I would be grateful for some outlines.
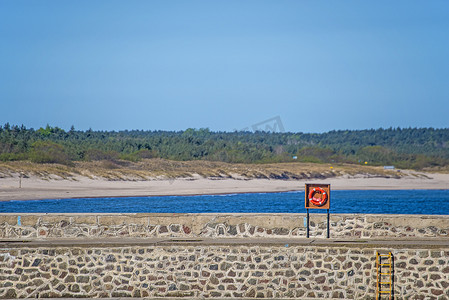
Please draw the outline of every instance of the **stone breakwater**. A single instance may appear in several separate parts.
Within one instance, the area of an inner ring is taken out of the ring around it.
[[[28,239],[43,238],[78,238],[101,237],[183,237],[251,238],[268,237],[272,238],[299,237],[306,237],[305,214],[0,214],[0,238],[24,238]],[[449,216],[395,215],[377,215],[331,214],[330,223],[331,237],[340,238],[402,238],[406,237],[421,238],[449,238]],[[311,214],[310,223],[310,237],[326,237],[327,220],[325,214]]]
[[[119,297],[186,297],[209,298],[301,298],[374,299],[376,278],[375,265],[376,251],[392,251],[394,258],[394,287],[396,299],[449,299],[449,248],[429,248],[425,246],[417,249],[374,247],[320,246],[235,244],[231,245],[195,245],[191,242],[181,245],[127,245],[110,247],[100,246],[53,245],[32,247],[27,245],[0,249],[0,298]]]
[[[301,298],[374,299],[376,283],[375,259],[377,251],[384,253],[392,251],[394,259],[394,292],[397,299],[449,299],[449,216],[371,215],[332,215],[330,224],[332,240],[325,239],[327,223],[325,214],[311,214],[311,239],[305,239],[304,214],[1,214],[0,222],[0,298],[121,297],[181,297],[214,298]]]

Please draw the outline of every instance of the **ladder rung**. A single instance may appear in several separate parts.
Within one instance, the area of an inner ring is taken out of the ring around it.
[[[390,284],[391,286],[391,282],[379,282],[379,284]]]
[[[378,256],[385,257],[390,257],[390,255],[388,254],[378,254]]]
[[[378,264],[381,266],[391,266],[391,264],[389,263],[386,263],[382,264]]]
[[[378,291],[378,293],[390,293],[391,295],[391,291]]]

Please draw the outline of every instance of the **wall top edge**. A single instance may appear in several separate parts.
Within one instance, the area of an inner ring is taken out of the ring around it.
[[[225,216],[235,217],[244,216],[244,217],[251,216],[260,216],[267,217],[265,216],[294,217],[305,217],[307,213],[0,213],[0,216],[10,216],[8,217],[17,216],[67,216],[71,217],[84,216],[96,216],[100,217],[105,216],[140,217],[180,217],[185,216],[189,217]],[[330,216],[355,217],[366,217],[399,218],[409,218],[432,219],[449,219],[449,215],[436,215],[414,214],[375,214],[333,213],[331,211]],[[326,213],[312,213],[311,216],[326,216]]]

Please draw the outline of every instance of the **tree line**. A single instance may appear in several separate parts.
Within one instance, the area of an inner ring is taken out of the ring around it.
[[[72,126],[69,131],[47,125],[45,128],[34,129],[7,123],[0,127],[0,161],[27,160],[40,163],[53,163],[70,164],[74,161],[115,160],[123,160],[136,161],[147,158],[161,158],[173,160],[205,160],[235,163],[270,163],[295,161],[321,163],[346,163],[380,165],[394,165],[400,168],[422,169],[428,167],[449,166],[449,129],[419,128],[398,128],[359,130],[341,130],[322,133],[309,133],[244,132],[240,131],[230,132],[213,132],[206,128],[196,129],[189,128],[183,131],[151,131],[135,130],[109,131],[77,130]]]

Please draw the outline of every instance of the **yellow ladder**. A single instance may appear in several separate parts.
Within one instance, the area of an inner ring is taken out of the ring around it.
[[[393,299],[393,264],[392,253],[388,251],[388,254],[381,254],[378,252],[376,252],[376,269],[377,273],[376,288],[376,300],[380,300],[384,297],[388,296],[390,300]]]

